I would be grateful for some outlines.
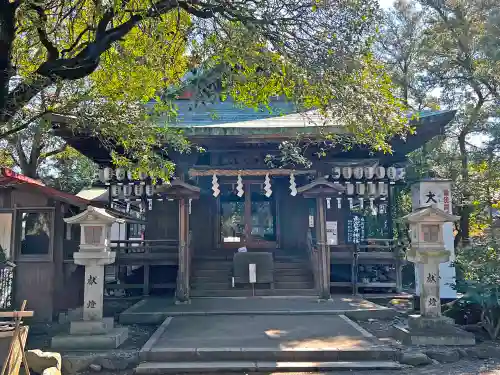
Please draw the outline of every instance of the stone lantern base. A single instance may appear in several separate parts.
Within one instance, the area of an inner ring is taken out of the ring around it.
[[[392,329],[392,336],[406,345],[425,345],[448,346],[468,346],[475,345],[475,337],[472,333],[464,331],[454,324],[453,319],[446,317],[425,317],[418,315],[410,315],[408,321],[408,326],[394,326]]]
[[[87,321],[79,320],[70,322],[70,327],[69,334],[58,335],[53,337],[51,343],[51,348],[62,350],[94,350],[117,349],[128,337],[128,327],[114,327],[114,318],[103,318],[102,320],[96,321]]]

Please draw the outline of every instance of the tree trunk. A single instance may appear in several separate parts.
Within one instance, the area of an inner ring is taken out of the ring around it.
[[[13,73],[12,69],[12,49],[15,33],[15,13],[17,5],[16,3],[12,3],[8,0],[0,0],[0,116],[5,109],[9,87],[9,81]]]
[[[466,137],[468,132],[465,130],[460,133],[458,138],[460,155],[461,165],[461,171],[462,183],[464,184],[464,188],[461,207],[460,210],[460,243],[464,246],[469,243],[470,229],[470,215],[471,211],[469,202],[470,198],[469,187],[468,156],[466,145]]]

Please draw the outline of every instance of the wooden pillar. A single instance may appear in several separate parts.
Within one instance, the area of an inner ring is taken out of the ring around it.
[[[183,199],[179,199],[179,242],[178,265],[176,292],[176,303],[188,303],[190,299],[190,294],[189,269],[190,265],[189,246],[189,215],[188,211],[189,205],[187,199],[181,198]]]
[[[327,245],[326,224],[325,199],[322,197],[316,197],[317,215],[317,224],[316,222],[317,230],[318,258],[319,281],[319,295],[320,299],[330,299],[330,272],[329,249]]]
[[[387,216],[388,238],[393,240],[394,236],[393,213],[393,185],[389,184],[388,186],[387,205],[386,216],[387,214]]]

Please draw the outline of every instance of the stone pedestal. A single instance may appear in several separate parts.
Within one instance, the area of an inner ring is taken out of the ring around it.
[[[52,338],[52,348],[70,350],[86,350],[115,349],[127,339],[129,330],[125,327],[121,328],[115,328],[113,318],[103,318],[104,265],[113,263],[115,255],[113,252],[106,251],[104,252],[80,252],[74,254],[75,262],[77,264],[85,266],[85,278],[84,301],[81,319],[70,321],[70,327],[69,334],[56,336]]]
[[[73,254],[75,264],[85,266],[84,293],[84,302],[80,314],[76,314],[70,321],[69,334],[52,337],[52,348],[67,350],[88,350],[115,349],[128,338],[128,328],[115,328],[113,318],[103,318],[103,303],[105,280],[104,266],[114,263],[116,254],[110,251],[109,242],[112,224],[124,221],[105,209],[89,206],[86,210],[72,217],[64,219],[67,224],[79,224],[81,228],[81,240],[79,251]]]
[[[105,265],[112,264],[115,259],[115,253],[110,251],[92,252],[80,252],[74,253],[74,259],[76,264],[85,266],[85,276],[84,303],[82,313],[82,320],[71,321],[69,335],[61,335],[53,337],[52,343],[53,348],[70,350],[115,349],[127,339],[129,330],[125,327],[121,328],[115,328],[113,318],[103,318],[104,267]]]
[[[468,346],[475,345],[475,338],[474,334],[465,331],[454,325],[454,320],[442,316],[429,318],[420,315],[409,316],[408,326],[394,326],[392,329],[392,336],[406,345],[422,345],[445,346]]]
[[[467,346],[475,344],[475,336],[471,333],[465,331],[454,325],[454,320],[441,316],[440,281],[440,264],[448,261],[449,257],[449,252],[445,250],[417,250],[411,249],[407,255],[409,260],[418,265],[420,289],[421,293],[420,297],[420,309],[421,315],[414,315],[409,317],[408,322],[408,327],[398,326],[393,327],[393,336],[406,345],[438,345]]]

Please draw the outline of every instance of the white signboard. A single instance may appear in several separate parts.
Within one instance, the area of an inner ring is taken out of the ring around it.
[[[327,221],[326,224],[326,228],[327,244],[330,245],[338,245],[338,230],[337,221]]]
[[[253,283],[252,284],[256,283],[256,264],[249,264],[249,283]]]
[[[313,215],[309,215],[309,228],[314,228],[314,217]]]
[[[420,207],[433,205],[438,208],[452,214],[451,180],[434,180],[430,179],[419,182],[412,186],[412,209],[416,209]],[[455,269],[452,265],[455,259],[453,225],[453,223],[446,223],[443,225],[445,249],[450,251],[450,258],[449,262],[440,264],[440,298],[456,298],[456,291],[451,286],[455,281]],[[419,272],[415,272],[416,290],[416,294],[420,296],[419,283]]]

